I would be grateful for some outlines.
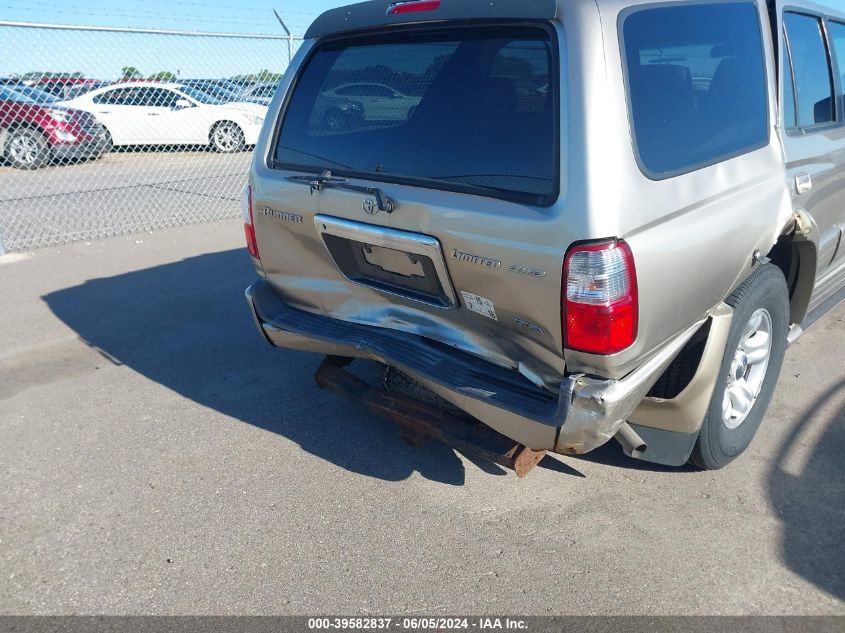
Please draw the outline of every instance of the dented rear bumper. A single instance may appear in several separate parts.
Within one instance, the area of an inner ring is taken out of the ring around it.
[[[258,281],[246,290],[246,298],[259,331],[271,345],[329,355],[372,359],[400,369],[445,399],[502,434],[533,449],[545,449],[574,454],[586,453],[607,442],[616,434],[658,378],[699,327],[699,323],[673,339],[639,368],[621,380],[606,380],[580,375],[567,376],[554,390],[540,388],[519,373],[443,344],[412,334],[339,320],[303,311],[286,305],[265,281]]]

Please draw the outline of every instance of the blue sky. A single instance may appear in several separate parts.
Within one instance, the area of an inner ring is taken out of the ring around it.
[[[327,9],[348,4],[352,1],[318,0],[250,0],[243,2],[235,0],[119,0],[3,0],[0,4],[0,18],[7,20],[149,28],[160,28],[211,31],[230,31],[278,34],[281,30],[272,13],[273,8],[279,12],[295,35],[301,35],[316,16]]]
[[[0,27],[0,76],[37,70],[61,72],[83,71],[87,76],[110,79],[117,77],[122,66],[135,65],[146,75],[166,69],[183,77],[211,77],[253,72],[266,68],[282,72],[287,64],[287,43],[261,40],[143,36],[71,31],[55,31]],[[271,11],[278,11],[294,35],[302,35],[316,16],[327,9],[348,4],[349,0],[206,0],[0,0],[0,20],[48,23],[280,35],[283,31]]]

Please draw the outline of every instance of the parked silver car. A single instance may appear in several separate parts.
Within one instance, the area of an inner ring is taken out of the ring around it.
[[[256,150],[244,206],[246,239],[260,279],[246,293],[260,333],[273,345],[331,355],[320,384],[362,398],[371,408],[398,418],[410,438],[467,415],[515,442],[530,462],[546,451],[583,454],[615,437],[632,457],[664,464],[722,468],[747,448],[766,414],[789,343],[844,296],[845,283],[845,107],[845,13],[800,0],[691,0],[665,3],[648,0],[373,1],[326,12],[312,25],[273,102]],[[325,101],[346,86],[382,86],[400,95],[401,108],[377,125],[350,113],[340,126],[326,114]],[[350,358],[373,359],[386,367],[387,394],[337,373]]]
[[[269,105],[278,87],[278,82],[259,82],[244,88],[241,97],[242,101],[257,103],[264,105]]]

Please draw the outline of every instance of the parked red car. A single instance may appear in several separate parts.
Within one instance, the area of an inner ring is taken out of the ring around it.
[[[0,86],[0,157],[13,166],[22,169],[34,169],[53,162],[67,162],[81,159],[98,158],[110,149],[104,129],[91,114],[83,111],[39,103],[15,91],[9,86]]]

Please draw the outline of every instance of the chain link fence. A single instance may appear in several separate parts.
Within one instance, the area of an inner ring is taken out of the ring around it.
[[[10,252],[239,216],[240,197],[247,178],[251,154],[272,96],[301,39],[293,36],[185,32],[0,22],[0,252]]]

